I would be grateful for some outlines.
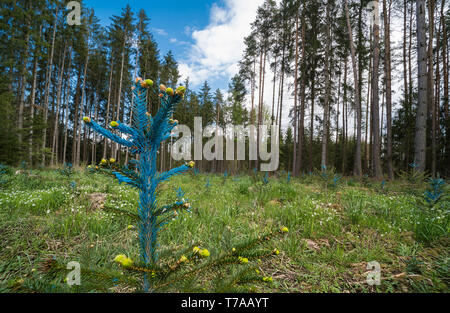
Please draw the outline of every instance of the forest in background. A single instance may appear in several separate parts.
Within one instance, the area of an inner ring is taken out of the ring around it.
[[[104,126],[115,120],[127,122],[131,119],[132,83],[136,77],[152,78],[156,86],[148,95],[149,112],[156,112],[158,105],[157,85],[162,84],[169,86],[186,85],[187,91],[184,100],[174,113],[174,118],[192,128],[195,115],[203,117],[203,126],[280,124],[281,145],[280,168],[297,175],[326,167],[346,175],[369,175],[379,179],[385,176],[392,179],[400,171],[414,168],[434,175],[449,176],[450,155],[448,87],[448,28],[450,21],[448,1],[428,1],[386,0],[376,1],[380,6],[380,24],[369,25],[367,7],[370,1],[333,0],[327,1],[281,0],[279,4],[272,0],[266,0],[258,10],[250,35],[244,39],[246,48],[240,64],[240,72],[230,80],[227,94],[211,88],[206,81],[198,92],[189,88],[189,80],[181,81],[177,62],[171,52],[162,56],[150,31],[150,20],[144,10],[126,6],[118,16],[113,16],[109,27],[102,27],[92,8],[84,0],[81,26],[69,26],[66,22],[66,1],[46,0],[6,0],[0,4],[0,150],[0,162],[15,165],[25,162],[32,166],[55,166],[68,162],[77,165],[98,163],[102,158],[113,157],[125,164],[131,157],[127,151],[92,133],[82,122],[83,116],[90,116]],[[202,161],[197,164],[201,171],[226,171],[236,173],[258,166],[257,162],[241,161]],[[162,170],[172,167],[168,143],[162,148],[158,162]],[[396,47],[391,40],[393,20],[401,21],[402,44]],[[401,88],[400,97],[392,98],[393,88]],[[281,125],[285,112],[290,115],[288,125]],[[273,97],[271,103],[263,102],[268,93]],[[274,86],[267,91],[266,81]]]

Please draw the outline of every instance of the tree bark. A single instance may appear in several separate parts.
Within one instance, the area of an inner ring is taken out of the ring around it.
[[[36,48],[34,52],[34,59],[33,72],[32,87],[30,95],[31,99],[30,100],[30,123],[31,125],[29,135],[29,160],[30,166],[33,166],[33,152],[34,120],[34,110],[36,97],[37,75],[38,55],[39,51],[38,47],[38,43],[36,43]],[[40,25],[39,32],[39,41],[41,40],[42,32],[42,25]]]
[[[44,125],[42,141],[42,166],[45,166],[46,160],[46,156],[45,152],[46,146],[47,132],[48,124],[47,126],[48,116],[49,92],[50,88],[52,72],[53,60],[55,40],[56,34],[58,12],[57,8],[55,16],[53,29],[52,42],[50,51],[49,62],[47,69],[46,78],[45,90],[44,103],[44,113],[43,111],[44,119]]]
[[[325,97],[324,104],[323,125],[322,148],[321,163],[322,169],[325,169],[327,165],[327,159],[328,137],[328,132],[329,108],[331,89],[331,83],[329,63],[330,54],[331,46],[331,30],[330,23],[331,25],[330,16],[330,2],[327,2],[326,11],[326,32],[325,61],[324,59],[325,67]]]
[[[20,71],[21,83],[20,81],[21,89],[19,95],[19,103],[18,122],[17,126],[18,128],[18,132],[19,150],[22,151],[23,137],[23,132],[24,110],[24,105],[27,75],[26,73],[28,61],[29,54],[30,38],[30,29],[31,21],[29,16],[31,9],[31,1],[28,1],[28,5],[27,9],[28,11],[26,16],[27,24],[25,35],[25,44],[24,51],[22,57],[22,66]]]
[[[65,98],[65,107],[64,120],[65,118],[64,125],[64,133],[63,152],[62,159],[63,163],[66,163],[67,161],[66,157],[67,153],[68,128],[69,114],[69,102],[71,87],[71,81],[70,83],[71,75],[71,56],[72,48],[69,53],[69,63],[68,67],[67,84],[67,88]]]
[[[121,61],[121,66],[119,84],[117,100],[117,102],[116,120],[120,120],[120,113],[122,89],[123,77],[123,73],[125,58],[125,47],[127,39],[126,36],[126,29],[125,31],[125,35],[123,44],[122,48]],[[113,154],[116,159],[119,160],[120,154],[119,144],[118,146],[117,142],[114,146],[114,149]],[[160,154],[162,157],[163,151],[163,150],[161,150]]]
[[[305,40],[306,36],[306,24],[305,1],[303,1],[302,24],[301,38],[302,44],[301,70],[300,87],[300,112],[298,136],[298,145],[297,168],[297,172],[300,173],[302,166],[303,149],[304,135],[304,119],[305,115],[306,93],[306,73],[305,69],[306,67],[306,44]]]
[[[431,151],[432,159],[431,166],[432,176],[435,177],[436,171],[436,130],[435,115],[434,86],[434,53],[433,49],[434,33],[434,19],[435,7],[434,0],[428,0],[429,37],[428,44],[428,50],[427,54],[428,64],[427,94],[428,98],[428,111],[430,112],[431,120]]]
[[[417,27],[417,38],[418,60],[418,107],[416,119],[415,138],[415,147],[414,162],[417,167],[416,169],[423,172],[426,167],[426,141],[427,119],[427,61],[427,48],[426,25],[426,19],[425,17],[426,13],[425,0],[417,0],[416,3]]]
[[[111,100],[112,79],[113,73],[113,68],[114,64],[112,56],[110,61],[111,63],[110,71],[108,89],[108,95],[106,112],[105,123],[105,127],[108,127],[109,121],[110,108]],[[103,159],[106,159],[107,153],[108,144],[108,140],[105,136],[104,140],[103,155]]]
[[[298,32],[299,24],[298,20],[299,18],[297,9],[295,20],[295,57],[294,80],[294,132],[293,155],[293,167],[292,171],[294,176],[298,176],[297,159],[297,131],[298,133],[297,126],[298,115],[297,112],[297,108],[298,98],[297,100],[298,92],[298,69],[299,47],[299,30]]]
[[[359,79],[357,67],[356,56],[350,19],[348,5],[348,0],[345,0],[345,8],[347,24],[348,29],[349,33],[349,37],[352,60],[353,71],[354,77],[355,99],[355,103],[357,114],[357,129],[355,158],[354,171],[354,175],[361,177],[362,173],[361,152],[361,104],[359,92]]]
[[[391,1],[389,1],[389,7],[387,4],[387,0],[383,0],[384,23],[385,43],[385,59],[384,57],[385,65],[386,89],[386,132],[387,130],[386,139],[386,143],[388,172],[388,176],[390,180],[394,179],[394,173],[392,155],[392,93],[391,62],[391,55],[390,32],[390,21]]]
[[[59,120],[59,114],[61,101],[62,85],[63,78],[64,74],[65,61],[67,45],[68,44],[64,43],[64,46],[62,59],[60,68],[58,81],[57,86],[57,100],[54,123],[54,128],[52,142],[52,151],[50,164],[53,165],[51,166],[55,165],[55,157],[56,159],[56,163],[58,162],[57,149],[57,143],[58,143],[57,139]]]

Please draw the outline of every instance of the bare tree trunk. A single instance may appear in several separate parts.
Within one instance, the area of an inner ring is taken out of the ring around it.
[[[70,49],[69,56],[68,74],[67,79],[67,89],[65,97],[64,129],[64,133],[63,154],[62,159],[63,163],[67,162],[66,156],[67,152],[67,143],[68,131],[69,111],[69,104],[71,85],[70,78],[71,80],[71,60],[72,60],[71,56],[72,48]]]
[[[330,2],[327,2],[326,11],[326,32],[325,61],[325,97],[324,104],[323,127],[322,148],[321,163],[322,169],[326,168],[327,162],[328,135],[329,123],[329,112],[331,88],[331,80],[330,75],[329,62],[331,46],[331,30],[330,23],[331,25],[330,16]]]
[[[73,138],[72,147],[72,163],[76,164],[77,154],[77,141],[79,129],[79,121],[80,101],[80,97],[81,89],[80,91],[81,81],[81,73],[79,72],[78,74],[76,87],[75,90],[75,94],[74,105],[75,109],[74,114]]]
[[[443,61],[443,72],[444,88],[443,93],[444,119],[445,121],[443,129],[445,130],[446,136],[448,139],[450,133],[449,106],[449,86],[448,63],[448,39],[446,23],[444,12],[441,10],[442,31],[443,39],[442,51]],[[450,141],[447,139],[446,141],[447,143],[445,148],[448,152],[450,149],[448,145]],[[445,4],[445,0],[443,0],[442,7],[443,9]]]
[[[34,111],[36,96],[37,75],[38,55],[38,50],[37,47],[34,53],[34,57],[33,74],[32,73],[33,78],[32,87],[30,95],[31,99],[30,104],[30,119],[31,125],[29,135],[29,162],[31,167],[33,164],[33,140],[34,132],[33,128],[34,120]],[[39,41],[40,41],[42,34],[42,25],[40,25],[39,32]]]
[[[93,132],[93,136],[91,148],[91,164],[96,164],[96,146],[97,146],[96,142],[97,136],[96,132]],[[94,112],[95,110],[94,116],[94,120],[98,120],[99,104],[99,103],[97,100],[96,93],[94,93]]]
[[[276,89],[277,65],[277,55],[275,55],[274,65],[275,65],[274,71],[273,82],[273,95],[272,108],[271,121],[271,125],[274,125],[275,121],[275,115],[274,117],[275,111],[275,107]]]
[[[405,114],[406,118],[409,118],[409,93],[408,76],[407,53],[407,44],[408,40],[407,33],[407,21],[408,11],[407,0],[404,0],[403,5],[403,66],[404,94],[405,110]],[[405,145],[405,159],[408,161],[409,137],[407,134]]]
[[[427,48],[426,25],[426,13],[425,0],[416,0],[417,28],[418,63],[418,85],[419,89],[418,98],[418,108],[416,120],[415,143],[415,154],[414,161],[420,171],[425,171],[426,163],[426,146],[427,114]],[[430,39],[430,45],[432,42]]]
[[[121,66],[119,84],[118,94],[117,99],[117,103],[116,120],[120,120],[120,107],[122,91],[123,75],[124,64],[125,58],[125,47],[127,39],[125,36],[122,48]],[[113,154],[117,160],[119,159],[120,155],[119,145],[117,143],[112,145],[114,146]],[[163,150],[161,150],[160,154],[162,157],[163,151]],[[125,32],[126,34],[126,29]]]
[[[88,42],[88,47],[84,66],[83,77],[81,92],[80,108],[79,113],[80,113],[78,117],[74,117],[76,118],[80,121],[81,121],[83,113],[86,114],[86,106],[85,101],[87,104],[85,93],[85,88],[86,82],[87,70],[89,59],[89,54],[90,50],[89,45],[89,39],[88,37],[87,44]],[[81,131],[83,128],[86,130],[85,126],[78,123],[78,125],[80,125],[80,129],[78,131],[75,160],[74,164],[78,165],[80,164],[81,148]],[[83,111],[83,107],[84,105],[84,109]]]
[[[112,77],[113,75],[113,65],[114,63],[112,58],[111,56],[111,61],[110,59],[111,65],[109,78],[108,91],[108,96],[106,114],[105,123],[105,127],[108,127],[109,121],[110,108],[111,100]],[[106,159],[108,143],[108,140],[105,136],[104,140],[103,155],[103,159]]]
[[[361,104],[359,92],[359,77],[357,67],[355,47],[354,45],[352,29],[351,27],[349,13],[348,4],[348,0],[345,0],[345,8],[347,24],[349,35],[351,53],[354,78],[355,98],[355,103],[357,114],[357,127],[356,149],[355,154],[354,175],[359,176],[359,178],[362,174],[361,153]]]
[[[139,44],[140,40],[139,39],[138,44],[137,51],[135,61],[135,67],[134,71],[133,80],[135,80],[137,76],[138,61],[139,55]],[[134,94],[133,92],[131,96],[130,115],[130,125],[133,118],[133,114],[134,98]],[[129,148],[127,147],[126,149],[125,164],[128,164],[129,156]],[[171,156],[169,156],[170,161],[172,160]],[[141,24],[140,27],[142,27]]]
[[[435,94],[433,106],[432,117],[433,118],[432,123],[432,169],[433,177],[436,177],[437,163],[437,148],[436,139],[440,134],[438,125],[439,123],[439,110],[441,97],[441,93],[440,87],[441,83],[440,62],[440,43],[442,28],[442,20],[440,20],[439,27],[438,31],[436,35],[437,40],[436,45],[436,61],[435,87],[434,85]],[[443,8],[445,4],[445,1],[443,1],[443,5],[441,7],[441,12],[443,12]]]
[[[342,73],[342,59],[340,59],[338,73],[339,71],[338,90],[338,94],[336,104],[336,118],[335,122],[336,124],[335,145],[335,153],[334,165],[337,170],[337,163],[338,163],[337,159],[338,153],[339,133],[339,123],[340,109],[341,93]]]
[[[295,20],[295,57],[294,80],[294,132],[293,155],[293,175],[298,177],[297,158],[297,144],[296,146],[297,138],[297,124],[298,116],[297,112],[298,92],[298,69],[299,47],[299,19],[298,8],[297,10]]]
[[[265,82],[266,63],[267,53],[267,49],[265,46],[264,48],[263,66],[262,73],[262,77],[261,94],[258,117],[258,139],[259,137],[259,125],[263,125],[264,122],[263,117],[264,100]],[[258,156],[260,151],[259,142],[259,138],[257,141],[257,146]],[[257,160],[258,168],[259,166],[259,160]]]
[[[55,116],[54,129],[52,143],[52,151],[50,164],[53,165],[51,166],[55,165],[55,156],[56,158],[56,163],[58,162],[57,147],[56,147],[58,142],[57,140],[59,120],[59,114],[61,101],[62,85],[63,78],[64,74],[65,61],[67,45],[65,42],[64,46],[62,59],[61,63],[59,76],[57,86],[57,100]]]
[[[408,120],[412,119],[413,111],[412,107],[413,101],[413,91],[414,85],[413,87],[412,66],[412,52],[413,30],[412,32],[413,24],[413,20],[414,4],[415,3],[411,2],[410,10],[409,23],[409,35],[408,58],[408,76],[409,80],[408,84],[409,88],[409,92],[408,93],[409,97],[407,105],[408,105],[407,109],[408,115]],[[411,152],[414,149],[413,144],[413,140],[412,135],[408,129],[407,137],[407,141],[406,164],[405,163],[407,169],[411,161],[410,156],[411,158]]]
[[[370,149],[369,139],[371,141],[371,137],[369,138],[369,132],[371,134],[371,118],[369,122],[369,116],[371,116],[371,111],[370,106],[371,108],[372,92],[371,86],[372,68],[372,46],[373,42],[372,40],[373,34],[371,30],[370,35],[370,53],[369,60],[368,83],[368,88],[366,108],[366,117],[365,124],[366,122],[365,133],[365,160],[366,172],[370,172],[371,167]]]
[[[428,76],[427,85],[428,107],[428,111],[430,112],[432,124],[431,146],[432,154],[432,176],[435,177],[436,171],[436,133],[435,112],[434,89],[434,53],[433,49],[434,33],[434,19],[435,7],[434,0],[428,0],[429,33],[428,48],[427,59],[428,57]]]
[[[26,15],[27,23],[25,38],[25,45],[24,52],[22,56],[22,67],[20,71],[21,81],[21,87],[19,99],[19,103],[18,124],[17,123],[18,130],[18,139],[20,147],[19,148],[21,153],[23,141],[23,132],[24,110],[24,103],[27,77],[26,73],[29,54],[30,36],[30,25],[31,23],[30,18],[28,15],[31,10],[31,1],[29,1],[27,11],[28,9],[27,17]]]
[[[250,122],[253,126],[254,124],[254,115],[255,99],[255,95],[256,81],[255,77],[256,73],[256,56],[253,61],[253,71],[251,79],[251,105],[250,118]],[[252,165],[252,159],[251,161],[249,157],[249,169],[251,169]]]
[[[314,116],[315,102],[315,91],[316,93],[315,84],[315,75],[313,71],[311,81],[311,106],[310,115],[311,113],[310,120],[310,128],[309,149],[309,169],[310,173],[312,171],[314,167],[313,156],[314,136],[314,120],[315,114]]]
[[[305,115],[306,93],[306,74],[305,70],[306,64],[306,46],[305,42],[306,34],[305,5],[305,1],[303,1],[302,24],[302,29],[301,33],[302,41],[301,78],[300,87],[300,114],[298,136],[298,144],[297,169],[298,175],[301,171],[303,153],[304,131],[304,119]]]
[[[344,89],[343,94],[342,115],[342,123],[343,127],[342,136],[342,166],[341,170],[343,175],[345,175],[346,165],[346,151],[347,129],[347,122],[348,124],[347,117],[347,88],[348,66],[348,59],[349,58],[345,57],[344,68]]]
[[[282,136],[281,135],[282,122],[282,118],[283,98],[284,88],[285,68],[285,47],[283,47],[283,51],[282,56],[283,54],[282,60],[281,79],[280,97],[279,116],[279,134],[278,139],[279,137],[281,141]]]
[[[50,88],[52,72],[53,60],[55,40],[56,34],[58,12],[57,8],[55,16],[53,29],[52,42],[50,51],[49,62],[47,69],[46,78],[45,92],[44,103],[44,125],[42,141],[42,165],[45,166],[46,160],[46,155],[45,153],[47,136],[47,132],[48,124],[47,126],[48,116],[49,92]]]
[[[261,110],[262,95],[261,94],[262,90],[263,60],[264,51],[262,47],[260,49],[259,76],[258,89],[258,107],[256,132],[257,132],[257,138],[260,138],[259,137],[259,129],[261,118],[260,114]],[[257,155],[259,155],[259,151],[260,149],[259,144],[259,140],[257,139]],[[258,160],[255,161],[256,167],[258,167]]]
[[[385,65],[386,89],[386,128],[387,132],[386,137],[387,159],[388,167],[388,176],[391,181],[394,177],[394,173],[392,155],[392,89],[391,85],[392,80],[391,75],[391,55],[390,32],[390,23],[391,1],[389,1],[389,8],[387,5],[387,1],[383,0],[384,14],[385,52],[385,59],[384,57]]]

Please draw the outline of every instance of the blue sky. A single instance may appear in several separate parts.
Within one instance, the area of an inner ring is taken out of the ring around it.
[[[258,7],[263,4],[264,0],[173,0],[149,0],[145,1],[139,0],[122,1],[116,0],[85,0],[87,6],[92,7],[103,25],[110,25],[110,18],[114,15],[120,15],[122,9],[128,4],[133,8],[135,13],[144,8],[150,20],[150,29],[159,46],[161,57],[171,49],[178,63],[182,81],[189,76],[191,90],[199,90],[206,79],[213,90],[220,89],[227,98],[228,85],[232,78],[238,71],[238,64],[241,59],[245,48],[244,39],[251,31],[251,23],[255,20]],[[290,88],[285,88],[284,93],[285,106],[293,106],[293,101]],[[272,82],[273,74],[269,69],[265,83],[266,90],[272,90]],[[263,103],[269,108],[272,104],[272,92],[265,92]],[[283,112],[283,124],[288,125],[287,107]],[[250,97],[246,98],[247,109],[251,107]],[[276,0],[277,4],[281,0]]]
[[[136,14],[143,7],[150,19],[150,29],[156,39],[162,56],[172,49],[178,63],[182,82],[186,77],[190,78],[191,88],[198,90],[206,79],[213,89],[220,88],[225,94],[232,76],[238,72],[238,65],[245,47],[243,41],[251,32],[250,24],[255,20],[257,8],[262,4],[264,0],[149,0],[131,0],[127,1],[119,0],[84,0],[87,6],[94,8],[96,15],[106,27],[110,22],[110,18],[114,15],[120,15],[122,9],[128,4],[133,8]],[[394,18],[392,29],[393,46],[401,41],[402,36],[401,32],[402,28],[401,21]],[[284,100],[289,107],[293,105],[291,90],[285,88]],[[266,90],[272,90],[272,73],[269,69],[265,85]],[[264,104],[270,107],[272,102],[272,93],[267,91],[264,95]],[[288,108],[283,116],[283,124],[287,125],[288,121],[287,116]],[[394,99],[399,96],[400,92],[394,93]],[[250,102],[248,98],[246,106],[250,108]],[[278,4],[280,0],[275,0]]]
[[[225,91],[231,78],[237,71],[237,63],[242,55],[244,38],[250,31],[250,24],[254,19],[258,5],[261,4],[262,0],[198,0],[184,1],[178,0],[174,1],[138,0],[123,1],[117,0],[86,0],[85,5],[93,8],[102,25],[109,25],[113,15],[120,15],[122,8],[129,4],[136,14],[143,7],[150,19],[150,28],[159,47],[162,56],[172,49],[179,66],[183,79],[189,76],[193,88],[196,89],[200,87],[204,80],[208,80],[213,89],[219,88]]]

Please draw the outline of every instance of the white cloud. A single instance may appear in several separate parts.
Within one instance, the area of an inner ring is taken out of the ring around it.
[[[216,3],[213,4],[210,11],[210,23],[204,29],[196,30],[186,26],[185,33],[190,34],[194,42],[188,49],[187,59],[179,61],[179,70],[182,81],[189,76],[191,87],[196,88],[200,87],[205,80],[212,82],[216,80],[229,82],[234,75],[239,71],[238,63],[242,58],[245,47],[244,38],[250,34],[251,30],[251,23],[255,20],[258,7],[263,4],[264,0],[224,0],[224,5],[220,6]],[[273,99],[273,73],[266,64],[266,77],[265,84],[264,103],[271,111]],[[284,130],[289,123],[288,114],[290,108],[293,104],[292,96],[289,93],[287,84],[284,89],[283,112],[282,124]],[[277,81],[276,88],[275,110],[276,109],[278,97],[278,83]],[[250,110],[251,104],[250,95],[247,97],[247,106]],[[257,104],[258,91],[256,91],[255,105]],[[286,84],[291,81],[286,77]],[[224,94],[228,95],[226,91],[222,89]]]
[[[170,42],[174,44],[183,45],[190,45],[190,43],[185,41],[181,41],[176,38],[170,38]]]
[[[167,36],[168,34],[164,29],[154,28],[153,31],[157,34],[163,36]]]
[[[209,24],[206,28],[199,30],[193,30],[186,26],[185,31],[191,32],[191,36],[194,42],[189,49],[186,60],[180,60],[180,67],[179,69],[183,79],[189,76],[191,84],[196,87],[202,84],[205,79],[211,81],[220,79],[229,80],[238,70],[238,63],[242,57],[244,49],[244,39],[251,31],[251,23],[255,20],[257,8],[263,3],[263,0],[253,0],[249,1],[235,0],[224,0],[224,6],[214,3],[210,11],[210,20]]]

